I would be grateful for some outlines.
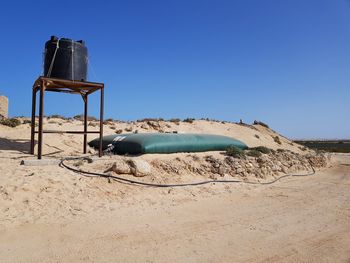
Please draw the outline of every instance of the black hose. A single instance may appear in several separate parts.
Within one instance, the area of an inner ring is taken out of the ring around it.
[[[260,185],[267,185],[275,183],[283,178],[295,176],[309,176],[315,174],[315,171],[311,163],[309,162],[312,169],[312,172],[305,174],[297,175],[299,174],[287,174],[279,177],[271,181],[267,182],[254,182],[238,180],[209,180],[191,183],[175,184],[159,184],[143,182],[124,178],[107,174],[92,172],[85,171],[76,169],[67,165],[63,162],[70,160],[77,160],[81,159],[85,160],[92,161],[90,157],[71,157],[62,159],[59,165],[69,170],[89,177],[94,176],[112,179],[119,182],[128,183],[134,185],[154,187],[165,188],[176,187],[195,186],[213,183],[242,183]]]

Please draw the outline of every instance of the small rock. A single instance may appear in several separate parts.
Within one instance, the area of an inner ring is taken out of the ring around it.
[[[220,166],[220,164],[218,163],[214,163],[213,166],[215,168],[219,168]]]
[[[119,129],[115,131],[116,134],[120,134],[124,131],[121,129]]]
[[[130,169],[131,173],[135,176],[140,177],[148,175],[151,173],[151,167],[149,163],[143,160],[130,159],[128,162]]]
[[[112,171],[118,174],[130,174],[131,172],[130,166],[123,160],[119,160],[115,161],[111,168],[106,171]]]
[[[244,171],[244,169],[242,168],[238,168],[237,170],[236,168],[236,173],[243,173]]]
[[[272,171],[280,171],[281,169],[282,168],[277,165],[274,165],[271,167]]]
[[[269,161],[269,158],[267,156],[263,155],[261,157],[257,158],[257,162],[260,163],[265,163]]]
[[[285,166],[281,166],[281,171],[284,173],[288,173],[288,171],[286,167]]]
[[[142,129],[148,130],[150,128],[149,125],[148,125],[145,123],[144,122],[141,126]]]
[[[151,129],[159,130],[161,127],[160,123],[157,121],[148,121],[147,124],[148,126],[149,124],[149,127],[153,128]]]
[[[224,175],[229,174],[229,169],[225,168],[227,167],[221,166],[220,166],[218,170],[218,174],[221,176],[226,176]]]
[[[126,126],[125,131],[130,132],[133,130],[132,127],[127,127]]]

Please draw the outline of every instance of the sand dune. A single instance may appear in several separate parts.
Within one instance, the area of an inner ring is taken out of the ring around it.
[[[15,128],[0,126],[0,165],[1,169],[0,192],[0,262],[97,262],[134,261],[162,262],[167,261],[188,262],[231,262],[235,259],[250,261],[272,260],[276,261],[314,259],[325,262],[335,257],[344,262],[349,259],[349,193],[347,189],[350,159],[347,155],[335,156],[329,168],[318,169],[315,177],[285,179],[271,186],[255,186],[243,184],[210,185],[196,187],[160,189],[123,184],[103,178],[87,178],[55,165],[39,166],[28,166],[20,165],[21,160],[34,158],[29,153],[30,124],[23,124]],[[113,134],[116,130],[146,132],[191,132],[219,134],[235,137],[252,147],[257,146],[288,150],[302,156],[310,152],[269,129],[259,125],[250,126],[210,121],[196,121],[192,123],[163,122],[157,123],[136,122],[132,123],[110,122],[105,125],[105,134]],[[137,180],[160,183],[187,182],[212,178],[212,174],[206,170],[200,171],[206,165],[208,156],[223,163],[225,156],[217,152],[192,154],[148,155],[137,157],[152,164],[153,174]],[[44,134],[44,157],[53,159],[70,156],[80,156],[83,148],[81,135],[55,134]],[[82,128],[79,120],[45,119],[46,129],[78,130]],[[125,157],[105,156],[91,164],[83,163],[75,167],[103,172],[115,162]],[[279,172],[259,178],[252,174],[243,175],[223,174],[223,179],[236,178],[259,181],[275,178]],[[308,167],[294,159],[296,172],[304,173]],[[274,140],[275,136],[279,136],[281,145]],[[88,128],[96,129],[93,121]],[[132,179],[133,175],[120,175]],[[285,244],[281,249],[277,244]]]

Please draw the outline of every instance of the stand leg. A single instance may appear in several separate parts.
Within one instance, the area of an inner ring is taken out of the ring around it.
[[[100,107],[100,132],[99,149],[99,156],[100,158],[103,154],[102,149],[102,145],[103,129],[103,119],[104,111],[103,113],[104,107],[104,87],[102,87],[101,90]]]
[[[36,89],[37,88],[33,87],[32,98],[32,107],[31,124],[31,141],[30,150],[30,154],[34,154],[35,140],[35,120],[36,102]]]
[[[38,141],[38,159],[41,159],[42,157],[42,148],[43,130],[43,120],[44,102],[44,93],[45,89],[44,84],[42,81],[40,88],[40,93],[39,112],[39,122]]]
[[[88,96],[87,94],[83,96],[84,104],[84,132],[83,153],[86,154],[87,150],[87,122],[88,106]]]

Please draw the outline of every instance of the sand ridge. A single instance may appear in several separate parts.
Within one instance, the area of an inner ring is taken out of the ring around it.
[[[87,178],[55,165],[41,166],[20,166],[20,160],[33,158],[29,153],[30,124],[22,124],[14,129],[0,125],[0,204],[0,262],[56,262],[64,261],[81,262],[115,262],[116,258],[125,262],[146,261],[153,262],[176,261],[230,262],[234,259],[256,261],[264,259],[279,261],[301,259],[313,257],[329,259],[323,252],[328,251],[330,255],[336,255],[344,262],[348,257],[348,223],[349,213],[348,166],[340,164],[350,163],[348,156],[335,156],[327,169],[318,169],[316,177],[284,179],[272,186],[260,186],[242,184],[226,185],[212,184],[207,186],[161,189],[123,184],[104,178]],[[112,134],[121,129],[141,132],[168,131],[210,133],[231,136],[241,140],[252,147],[261,145],[274,149],[281,148],[301,155],[309,153],[299,146],[271,130],[259,125],[250,126],[201,120],[193,123],[181,123],[161,122],[154,130],[149,124],[112,122],[105,125],[106,134]],[[223,162],[225,157],[220,151],[194,154],[182,153],[166,155],[143,155],[141,159],[160,167],[154,174],[137,180],[161,183],[194,181],[210,178],[210,173],[201,174],[191,171],[208,156]],[[54,134],[44,134],[44,157],[55,159],[70,156],[81,156],[82,146],[82,135]],[[82,129],[81,122],[76,120],[51,119],[45,119],[47,129]],[[81,168],[103,171],[119,158],[130,158],[117,156],[105,156],[99,161],[81,164]],[[179,174],[172,170],[165,174],[163,165],[177,161],[181,164]],[[275,244],[287,241],[288,245],[279,252]],[[315,218],[314,227],[306,219],[311,217]],[[272,242],[270,247],[263,240],[267,237]],[[281,144],[275,142],[274,136],[280,136]],[[306,247],[297,246],[298,241]],[[133,175],[122,175],[129,179]],[[267,176],[264,180],[275,178]],[[89,134],[89,139],[95,138]],[[329,229],[323,232],[319,229]],[[247,249],[254,247],[255,251]]]

